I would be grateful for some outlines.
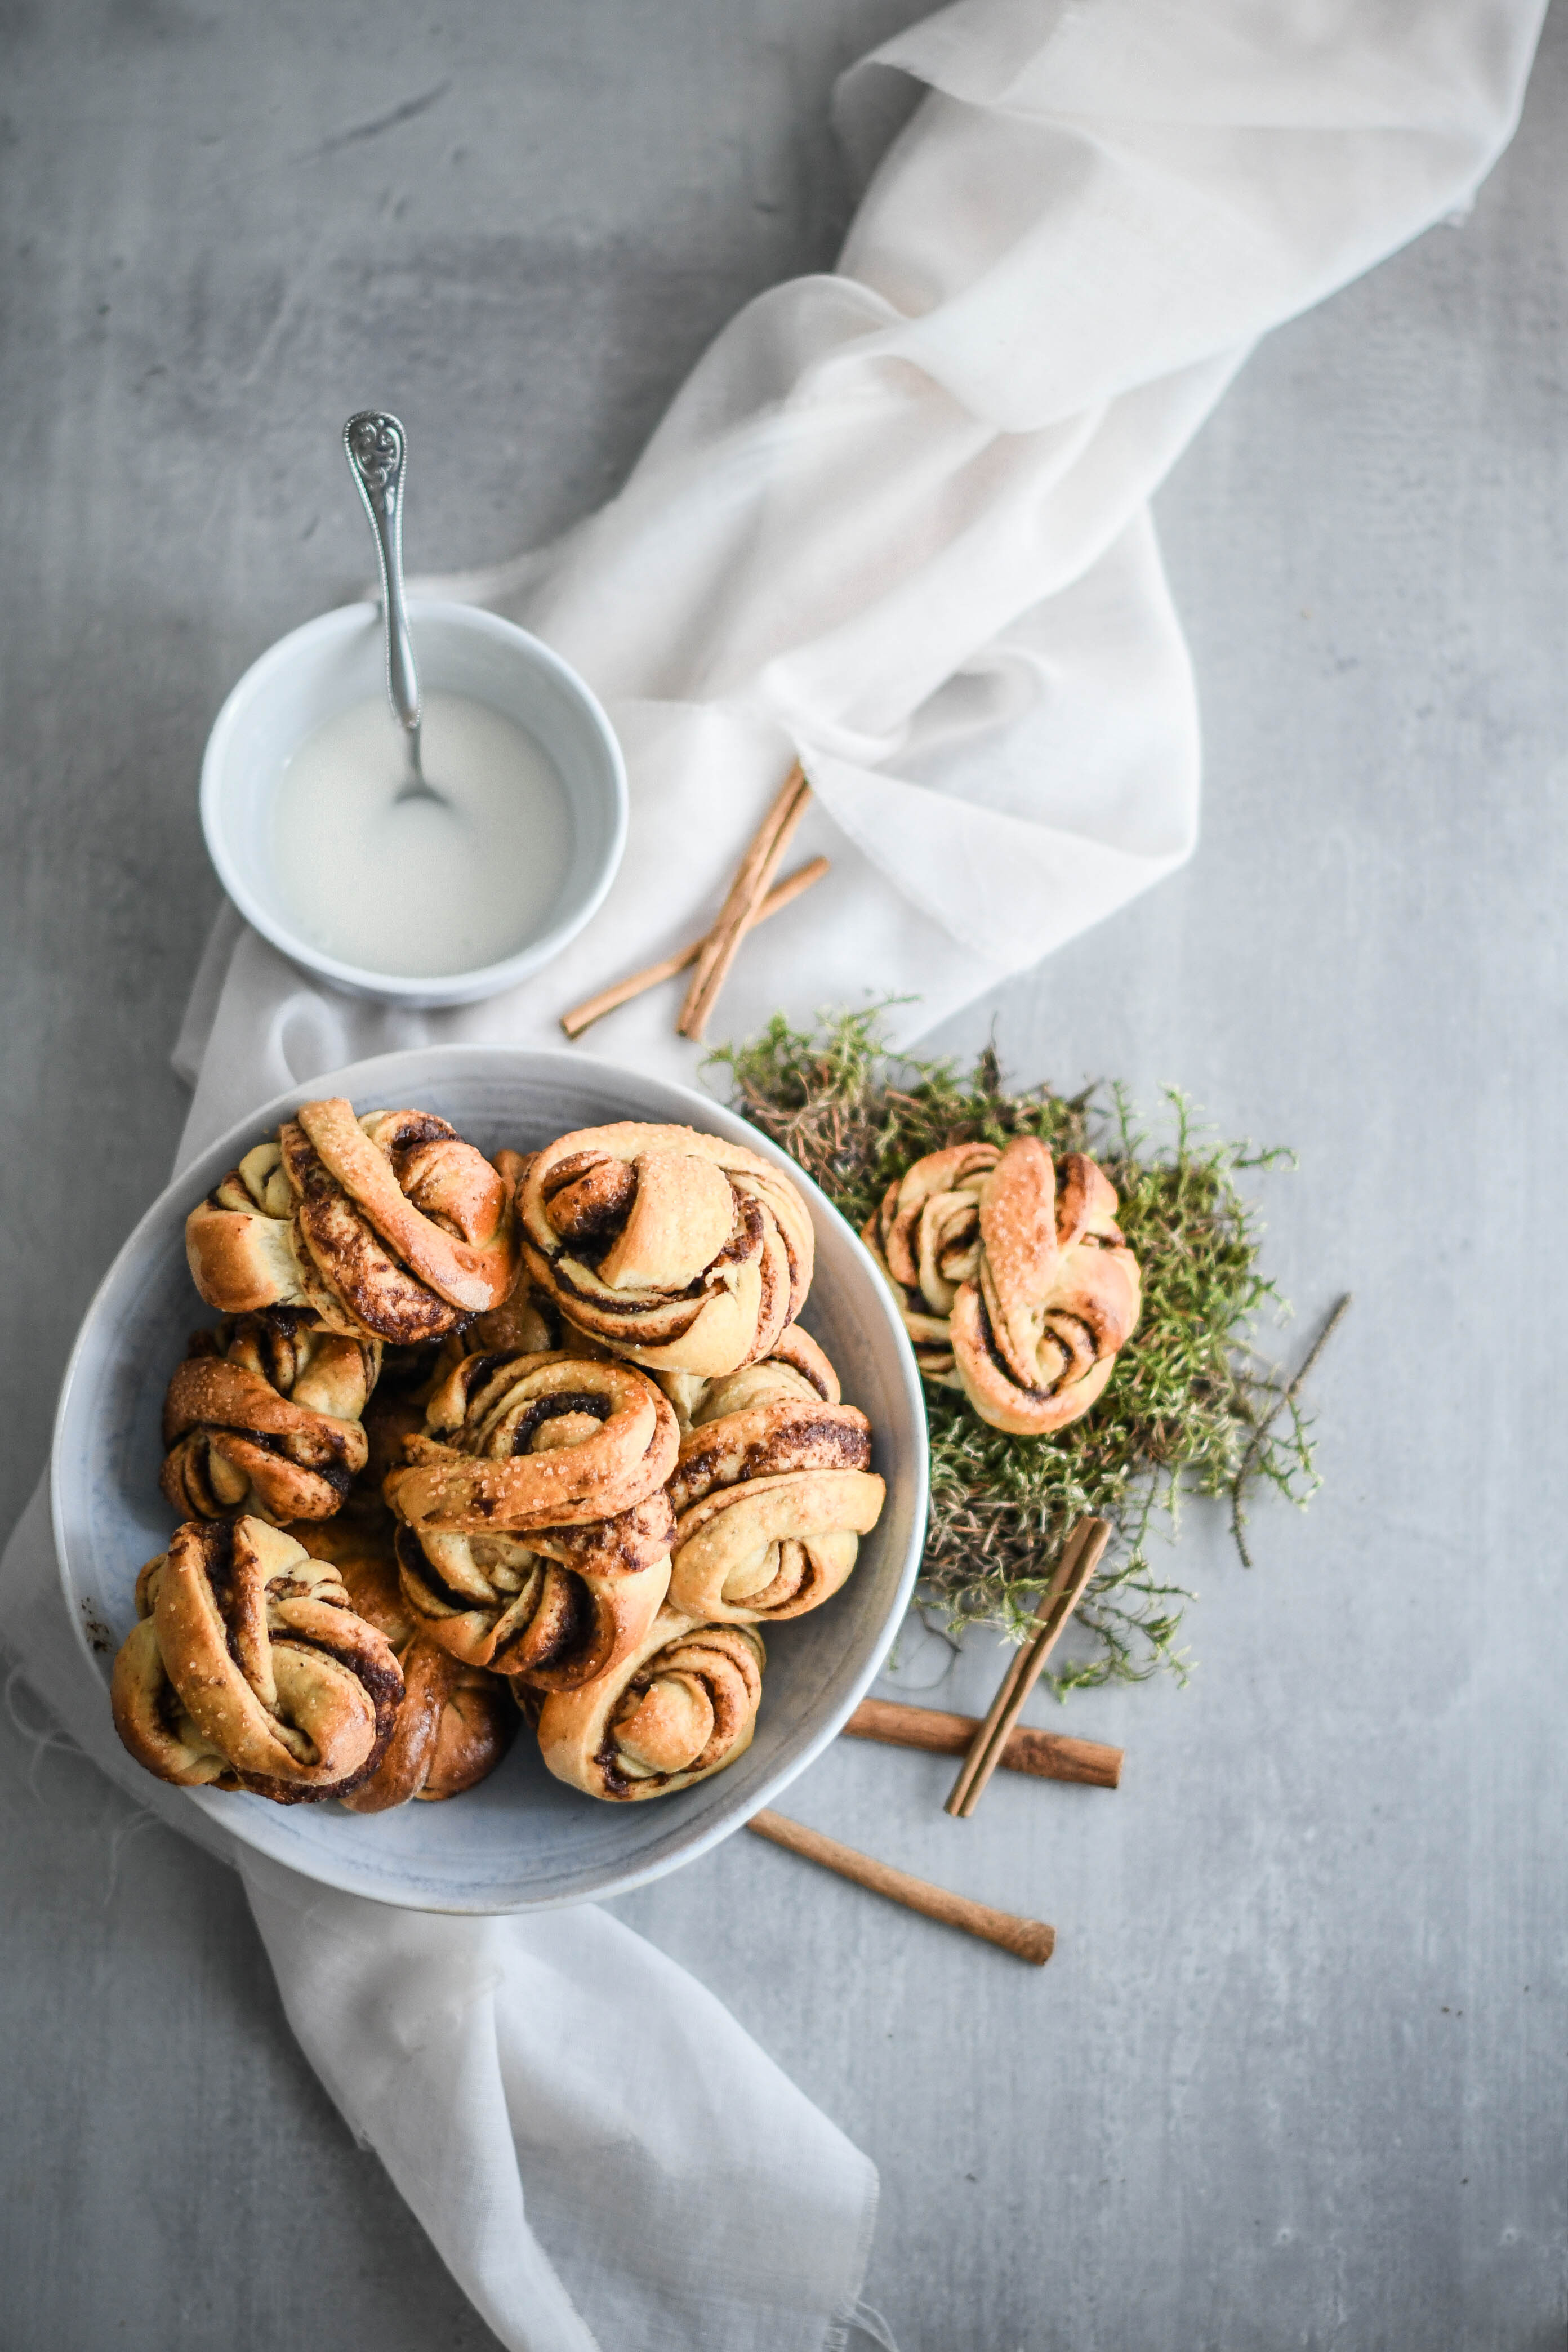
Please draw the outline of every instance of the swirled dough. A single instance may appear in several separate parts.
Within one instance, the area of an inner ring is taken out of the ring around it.
[[[377,1111],[357,1119],[346,1099],[305,1102],[273,1140],[253,1149],[186,1220],[186,1250],[196,1287],[210,1305],[236,1314],[278,1305],[308,1308],[326,1329],[405,1345],[436,1338],[506,1300],[517,1276],[519,1245],[511,1196],[521,1162],[502,1152],[493,1166],[443,1119],[416,1110]]]
[[[552,1351],[511,1357],[478,1354],[463,1359],[430,1397],[424,1433],[405,1440],[405,1465],[385,1479],[386,1498],[399,1519],[421,1532],[519,1532],[609,1518],[646,1500],[662,1487],[675,1464],[679,1437],[673,1410],[649,1378],[622,1361],[583,1360]]]
[[[678,1435],[673,1410],[646,1374],[612,1359],[585,1360],[552,1352],[516,1357],[477,1355],[458,1365],[431,1397],[425,1435],[405,1442],[408,1465],[387,1477],[385,1493],[401,1523],[396,1541],[405,1605],[429,1637],[455,1656],[546,1689],[569,1689],[609,1669],[643,1639],[668,1590],[674,1516],[663,1486],[676,1460]]]
[[[292,1537],[254,1517],[183,1524],[137,1581],[140,1621],[117,1656],[110,1687],[114,1724],[126,1748],[156,1777],[183,1783],[246,1789],[281,1803],[344,1796],[376,1771],[390,1741],[405,1686],[396,1659],[384,1636],[353,1612],[336,1570],[310,1558]]]
[[[355,1812],[382,1812],[413,1800],[440,1801],[463,1793],[487,1778],[504,1756],[517,1729],[518,1713],[503,1680],[449,1654],[424,1634],[404,1603],[391,1542],[337,1522],[297,1531],[308,1549],[335,1564],[354,1612],[384,1634],[398,1660],[405,1686],[390,1740],[377,1769],[342,1800]]]
[[[275,1523],[329,1517],[340,1508],[369,1454],[362,1418],[377,1377],[381,1343],[320,1331],[304,1309],[275,1308],[225,1319],[215,1331],[199,1333],[170,1383],[163,1412],[165,1457],[161,1475],[163,1492],[181,1517],[214,1517],[244,1511]]]
[[[899,1297],[923,1371],[963,1391],[983,1420],[1013,1434],[1043,1436],[1069,1424],[1089,1410],[1105,1389],[1120,1350],[1136,1330],[1141,1307],[1140,1268],[1115,1222],[1118,1194],[1097,1163],[1081,1153],[1064,1154],[1058,1168],[1043,1141],[1024,1135],[999,1150],[986,1145],[959,1146],[918,1162],[889,1193],[864,1234]]]
[[[625,1122],[567,1134],[533,1157],[518,1192],[524,1253],[531,1279],[571,1323],[622,1357],[648,1368],[717,1377],[763,1357],[801,1309],[813,1275],[814,1234],[804,1198],[788,1177],[759,1154],[710,1135],[679,1127]]]
[[[595,1797],[613,1801],[641,1801],[674,1792],[724,1769],[744,1753],[753,1737],[765,1654],[763,1640],[750,1626],[703,1623],[667,1608],[661,1611],[643,1642],[613,1670],[577,1690],[546,1697],[536,1724],[543,1760],[553,1775]]]
[[[884,1481],[869,1470],[871,1437],[866,1414],[839,1402],[837,1378],[819,1348],[802,1332],[783,1335],[779,1354],[708,1384],[694,1408],[668,1490],[677,1516],[670,1589],[670,1605],[695,1618],[741,1624],[790,1618],[815,1609],[840,1588],[855,1565],[860,1538],[877,1523],[885,1496]]]

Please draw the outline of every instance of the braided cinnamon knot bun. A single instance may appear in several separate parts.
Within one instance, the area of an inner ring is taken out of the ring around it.
[[[353,1612],[336,1569],[310,1559],[294,1538],[252,1516],[232,1520],[188,1522],[175,1530],[167,1550],[144,1568],[136,1586],[140,1620],[116,1658],[111,1685],[113,1721],[127,1749],[156,1777],[179,1783],[247,1789],[280,1803],[312,1801],[345,1795],[375,1771],[390,1741],[404,1686],[397,1661],[384,1637]]]
[[[389,1545],[334,1521],[329,1526],[300,1528],[300,1539],[335,1564],[354,1612],[384,1636],[401,1665],[405,1688],[390,1742],[375,1772],[342,1800],[355,1812],[378,1812],[414,1800],[442,1801],[479,1784],[504,1758],[519,1719],[503,1681],[451,1656],[420,1633],[401,1600],[397,1568]]]
[[[922,1157],[891,1185],[860,1235],[896,1292],[921,1371],[939,1380],[954,1370],[949,1318],[959,1286],[976,1273],[979,1255],[979,1207],[981,1192],[1002,1154],[998,1146],[979,1142],[956,1145]]]
[[[762,1638],[748,1626],[704,1623],[666,1607],[637,1648],[616,1667],[580,1689],[546,1696],[536,1723],[543,1761],[555,1777],[599,1799],[636,1801],[672,1792],[723,1769],[743,1754],[752,1739],[765,1655]]]
[[[367,1440],[360,1420],[377,1378],[380,1344],[319,1331],[301,1309],[276,1308],[226,1319],[215,1330],[194,1334],[189,1355],[171,1380],[163,1412],[164,1460],[159,1483],[179,1517],[214,1518],[244,1510],[276,1524],[329,1517],[342,1506],[352,1480],[367,1464]]]
[[[885,1495],[884,1480],[869,1471],[870,1431],[865,1413],[838,1402],[838,1382],[822,1351],[803,1334],[791,1334],[781,1355],[710,1383],[696,1408],[668,1491],[678,1516],[670,1588],[670,1605],[692,1616],[737,1625],[795,1617],[817,1607],[841,1587],[856,1563],[859,1537],[876,1525]]]
[[[376,1111],[358,1120],[346,1099],[305,1102],[273,1140],[255,1147],[186,1220],[187,1254],[196,1287],[208,1303],[226,1312],[247,1312],[279,1304],[308,1309],[327,1330],[405,1345],[436,1338],[505,1300],[517,1276],[518,1247],[511,1196],[521,1161],[503,1151],[493,1165],[440,1118],[416,1110]]]
[[[673,1469],[679,1440],[674,1412],[650,1378],[615,1359],[591,1360],[549,1351],[514,1356],[474,1354],[461,1360],[435,1390],[427,1404],[425,1433],[405,1440],[405,1465],[385,1479],[386,1498],[399,1519],[416,1529],[521,1531],[607,1518],[656,1495]]]
[[[982,1419],[1013,1434],[1041,1435],[1065,1427],[1089,1409],[1110,1380],[1118,1352],[1136,1329],[1141,1306],[1140,1267],[1114,1222],[1119,1197],[1097,1163],[1080,1154],[1065,1155],[1058,1172],[1046,1146],[1034,1137],[1010,1140],[982,1190],[979,1212],[980,1250],[975,1276],[960,1285],[950,1315],[956,1377]]]
[[[804,1303],[814,1266],[814,1234],[805,1201],[785,1174],[747,1149],[687,1128],[626,1122],[567,1134],[534,1157],[518,1192],[525,1259],[533,1285],[553,1300],[568,1322],[637,1364],[716,1378],[764,1356]]]
[[[551,1352],[516,1357],[471,1356],[458,1366],[430,1399],[425,1436],[405,1441],[406,1466],[387,1477],[386,1495],[400,1523],[395,1541],[405,1603],[423,1632],[453,1655],[545,1689],[570,1689],[609,1669],[643,1639],[668,1590],[674,1516],[662,1486],[675,1463],[679,1437],[672,1408],[645,1375],[614,1360],[584,1360]]]

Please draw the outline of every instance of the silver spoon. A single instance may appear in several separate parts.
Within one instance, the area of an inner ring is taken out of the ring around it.
[[[380,566],[386,646],[388,694],[394,714],[404,731],[410,771],[393,804],[424,799],[448,807],[448,800],[425,779],[421,762],[421,697],[405,600],[401,552],[403,489],[406,460],[406,437],[400,421],[388,414],[368,411],[351,416],[343,430],[344,449],[374,535]]]

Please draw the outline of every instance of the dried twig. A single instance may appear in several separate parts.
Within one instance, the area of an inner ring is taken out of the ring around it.
[[[1258,1468],[1270,1429],[1282,1412],[1292,1406],[1352,1301],[1353,1294],[1346,1293],[1334,1305],[1294,1376],[1279,1393],[1270,1410],[1258,1424],[1254,1437],[1245,1452],[1231,1487],[1232,1506],[1231,1530],[1244,1566],[1251,1568],[1254,1564],[1245,1538],[1245,1507],[1243,1498],[1249,1480]]]

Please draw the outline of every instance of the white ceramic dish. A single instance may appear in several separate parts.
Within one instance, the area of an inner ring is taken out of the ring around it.
[[[686,1089],[572,1053],[445,1045],[376,1056],[276,1099],[214,1146],[152,1206],[124,1245],[89,1307],[68,1367],[57,1417],[51,1476],[55,1537],[68,1610],[109,1704],[105,1627],[116,1648],[133,1621],[136,1571],[166,1543],[172,1517],[157,1486],[163,1391],[192,1329],[211,1318],[190,1284],[183,1244],[185,1215],[247,1149],[292,1111],[300,1092],[346,1095],[360,1111],[412,1105],[443,1115],[480,1149],[534,1148],[572,1129],[630,1117],[690,1124],[737,1139],[788,1166],[808,1199],[816,1233],[816,1274],[802,1320],[828,1349],[848,1400],[868,1412],[889,1500],[846,1588],[820,1610],[770,1632],[763,1704],[752,1747],[730,1770],[667,1799],[619,1805],[598,1802],[552,1780],[525,1733],[492,1778],[462,1798],[360,1818],[333,1804],[279,1807],[247,1793],[182,1792],[237,1838],[321,1882],[392,1904],[433,1910],[481,1913],[538,1909],[626,1891],[704,1853],[773,1799],[832,1739],[876,1675],[911,1595],[921,1549],[927,1505],[926,1426],[918,1370],[891,1297],[856,1234],[796,1169],[736,1115]]]
[[[500,992],[545,965],[581,929],[600,905],[621,860],[626,827],[626,782],[620,748],[607,718],[584,680],[542,642],[492,613],[464,605],[414,599],[408,608],[422,687],[471,698],[517,722],[542,746],[562,779],[572,819],[573,841],[562,889],[547,926],[512,955],[481,969],[435,977],[395,977],[341,962],[300,937],[277,891],[268,841],[271,804],[285,761],[329,718],[386,691],[380,607],[368,602],[334,610],[303,625],[270,647],[238,681],[218,714],[203,757],[200,813],[209,854],[226,892],[247,921],[297,964],[355,995],[414,1007],[470,1003]]]

